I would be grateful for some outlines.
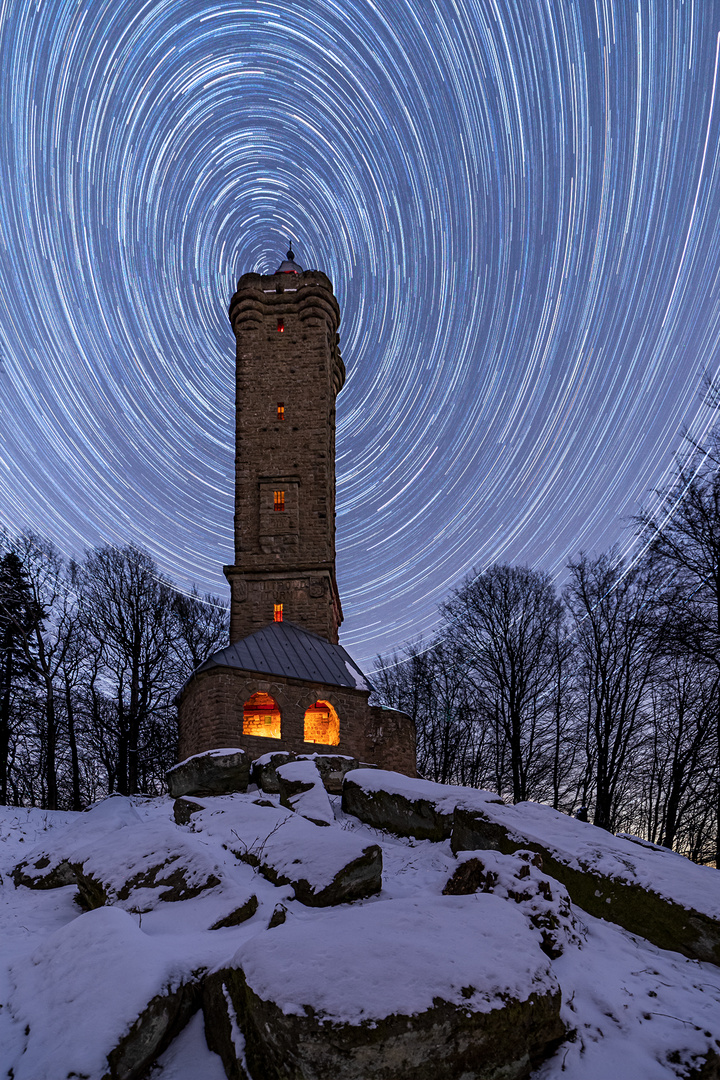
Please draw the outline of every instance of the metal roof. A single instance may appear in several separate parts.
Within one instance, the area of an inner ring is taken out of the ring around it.
[[[370,691],[373,687],[342,646],[332,644],[325,639],[288,621],[271,623],[262,629],[213,654],[193,674],[198,674],[217,666],[229,667],[297,679]]]

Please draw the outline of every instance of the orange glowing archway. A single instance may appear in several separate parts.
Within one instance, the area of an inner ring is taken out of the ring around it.
[[[334,746],[339,744],[339,718],[333,706],[328,701],[316,701],[311,707],[306,710],[304,721],[304,741],[308,742]]]
[[[243,709],[243,734],[276,738],[280,739],[281,731],[281,715],[278,705],[271,696],[263,692],[256,692],[245,703]]]

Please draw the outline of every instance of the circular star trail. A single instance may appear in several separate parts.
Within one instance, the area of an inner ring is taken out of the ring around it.
[[[699,396],[702,373],[716,371],[720,315],[719,4],[716,0],[550,0],[305,1],[235,0],[1,0],[0,13],[0,525],[49,535],[69,555],[100,542],[143,544],[177,583],[227,595],[221,565],[232,560],[234,342],[225,311],[240,273],[274,271],[291,237],[299,263],[330,275],[343,310],[341,341],[349,378],[338,403],[338,574],[346,617],[342,640],[360,661],[433,629],[437,604],[465,574],[497,560],[526,563],[557,573],[579,549],[598,550],[627,535],[626,522],[650,489],[668,479],[683,424],[701,433],[714,418]]]

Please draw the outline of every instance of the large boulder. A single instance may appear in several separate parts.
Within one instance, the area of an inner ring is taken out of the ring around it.
[[[342,808],[345,813],[351,814],[367,824],[393,833],[399,836],[439,841],[449,838],[452,833],[454,808],[464,793],[475,794],[472,790],[407,777],[402,774],[382,770],[362,768],[349,773],[345,777],[342,790]],[[487,795],[501,803],[499,796]]]
[[[613,922],[661,948],[675,950],[688,957],[720,964],[720,893],[717,870],[696,865],[676,853],[631,842],[538,803],[522,803],[510,806],[484,798],[481,792],[461,800],[455,810],[451,844],[454,852],[493,849],[508,854],[527,848],[541,855],[544,872],[565,886],[573,903],[592,915]]]
[[[203,1001],[208,1045],[222,1056],[228,1077],[244,1080],[251,1076],[271,1080],[306,1080],[310,1077],[331,1077],[335,1080],[427,1080],[479,1080],[490,1077],[519,1080],[555,1048],[566,1032],[559,1016],[561,997],[559,988],[522,914],[495,896],[480,896],[393,900],[336,910],[312,921],[292,919],[243,943],[230,964],[206,978]]]
[[[114,834],[129,825],[137,825],[142,821],[129,798],[113,794],[82,813],[73,815],[65,829],[58,832],[54,830],[50,843],[40,842],[14,869],[12,875],[16,887],[21,885],[34,889],[50,889],[76,883],[76,874],[71,864],[74,854],[79,848],[96,843],[112,846]]]
[[[176,798],[186,795],[207,796],[246,791],[250,780],[250,759],[243,749],[232,748],[212,750],[190,757],[172,768],[165,775],[171,797]]]
[[[212,807],[192,817],[192,828],[226,847],[238,858],[259,870],[266,879],[279,886],[291,885],[299,902],[312,907],[325,907],[368,897],[380,891],[382,884],[382,853],[380,847],[339,828],[320,827],[287,809],[259,805],[248,796],[233,796],[213,801]]]
[[[198,841],[167,821],[142,822],[120,830],[113,835],[111,845],[102,839],[75,849],[69,858],[83,907],[90,909],[110,904],[120,905],[131,911],[144,912],[152,909],[160,901],[178,901],[191,898],[221,884],[221,870]]]
[[[293,761],[278,766],[276,772],[279,789],[281,805],[291,809],[317,825],[324,826],[332,824],[336,819],[318,768],[314,761],[305,759]]]
[[[22,1034],[15,1059],[8,1062],[9,1072],[16,1080],[38,1080],[42,1078],[89,1077],[105,1080],[140,1080],[199,1006],[200,972],[192,972],[193,960],[178,955],[174,942],[147,936],[139,929],[137,920],[123,910],[107,908],[82,915],[47,937],[34,953],[13,963],[9,971],[10,992],[8,1008]]]

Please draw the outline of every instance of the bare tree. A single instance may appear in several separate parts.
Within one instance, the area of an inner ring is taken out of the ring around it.
[[[652,614],[660,592],[660,577],[652,563],[626,568],[615,550],[592,559],[582,554],[577,562],[570,564],[571,578],[564,597],[572,620],[576,645],[577,675],[581,709],[583,713],[588,768],[587,787],[593,790],[595,802],[594,824],[613,831],[620,817],[622,799],[631,785],[629,767],[642,735],[642,725],[651,679],[657,669],[661,650],[662,634]]]
[[[492,720],[500,741],[508,747],[512,797],[516,802],[540,795],[548,789],[548,774],[553,770],[553,757],[561,752],[556,737],[558,729],[557,694],[560,683],[560,664],[569,649],[563,631],[563,609],[548,575],[523,567],[495,565],[481,575],[467,580],[442,609],[447,623],[447,632],[466,658],[467,677],[477,693],[480,706]]]
[[[172,616],[173,592],[170,583],[160,575],[154,562],[146,552],[132,546],[121,549],[108,546],[89,552],[78,574],[83,600],[81,607],[83,625],[101,662],[92,675],[91,690],[96,708],[107,734],[109,702],[114,716],[117,791],[125,795],[140,790],[140,778],[146,767],[140,759],[146,753],[152,725],[162,718],[166,726],[165,744],[173,755],[176,737],[168,678],[174,633]]]

